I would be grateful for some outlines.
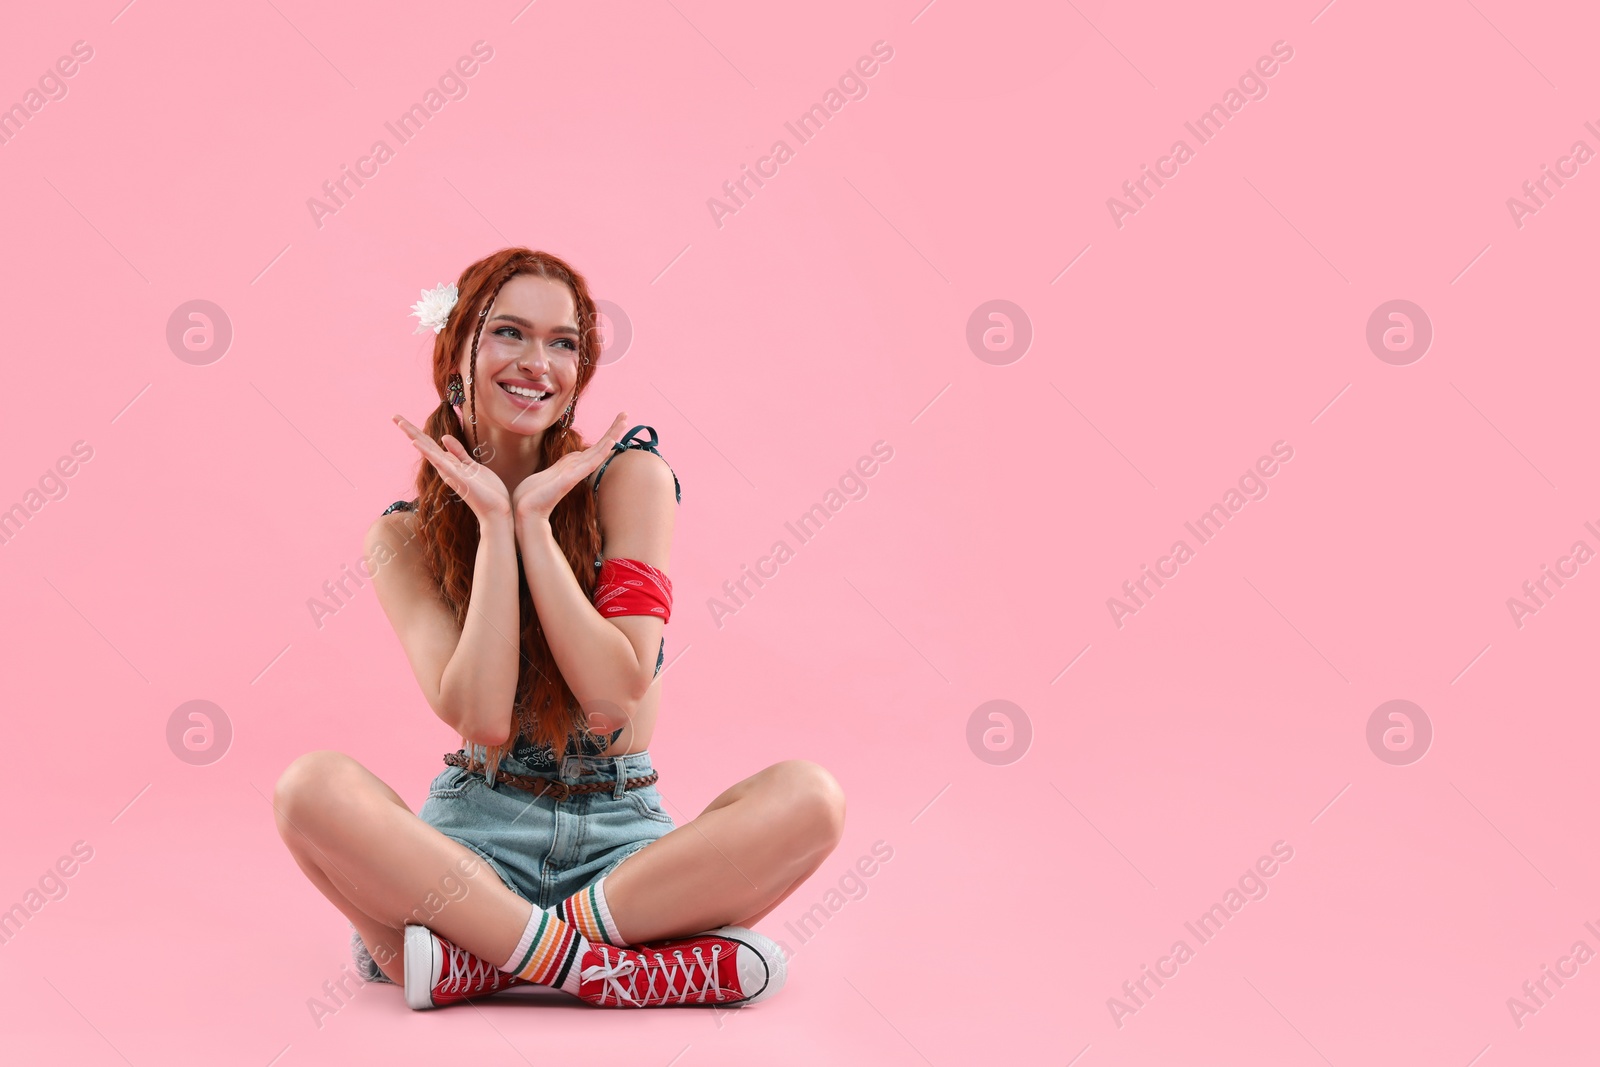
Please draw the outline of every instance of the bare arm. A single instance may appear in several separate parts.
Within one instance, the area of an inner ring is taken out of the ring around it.
[[[499,745],[509,738],[521,658],[515,532],[510,492],[491,469],[477,462],[457,439],[446,433],[438,443],[398,413],[392,418],[449,488],[468,506],[478,521],[479,537],[464,624],[458,626],[429,575],[421,548],[409,537],[396,558],[398,565],[373,574],[380,600],[406,651],[421,688],[436,714],[471,744]],[[369,549],[373,538],[383,539],[379,523],[369,531]]]
[[[526,579],[550,649],[566,682],[590,718],[591,730],[608,731],[626,726],[655,680],[654,671],[665,621],[653,616],[602,617],[584,592],[553,535],[546,516],[518,513],[516,527]],[[614,457],[601,484],[599,510],[605,555],[633,558],[666,571],[675,514],[674,482],[670,469],[658,456],[630,449]],[[587,479],[576,491],[592,492]]]
[[[488,745],[503,743],[509,736],[520,662],[515,533],[509,514],[481,526],[465,623],[460,626],[434,585],[420,547],[411,531],[416,517],[397,512],[374,523],[367,536],[367,557],[380,563],[372,578],[381,604],[403,646],[423,694],[437,715],[469,743]]]

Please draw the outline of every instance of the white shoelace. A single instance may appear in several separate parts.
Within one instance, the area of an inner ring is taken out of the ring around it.
[[[461,993],[475,992],[486,988],[494,977],[502,973],[496,967],[449,942],[440,940],[448,955],[450,974],[441,984],[441,991]]]
[[[670,965],[662,953],[633,950],[619,952],[613,961],[589,966],[582,971],[581,978],[585,981],[603,980],[605,984],[600,998],[603,1005],[608,994],[618,1002],[641,1006],[671,1003],[685,1004],[693,992],[697,1001],[703,1003],[710,994],[713,1000],[720,1000],[719,961],[722,946],[713,944],[708,963],[700,945],[693,948],[695,964],[687,963],[680,948],[672,951],[678,965]],[[662,976],[664,987],[659,993],[655,987],[657,974]],[[674,981],[682,977],[682,990],[674,991]],[[654,955],[654,967],[648,958]],[[642,993],[638,984],[643,979]],[[703,984],[695,988],[697,980]]]

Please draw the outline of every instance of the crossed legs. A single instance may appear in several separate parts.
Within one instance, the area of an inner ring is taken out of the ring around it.
[[[292,856],[317,888],[353,923],[384,975],[403,985],[404,925],[424,914],[429,929],[495,965],[511,955],[533,907],[506,886],[478,856],[417,817],[393,790],[348,755],[323,749],[297,758],[284,772],[273,791],[277,826]],[[844,816],[843,792],[828,771],[810,761],[790,760],[775,764],[725,790],[695,819],[641,849],[612,872],[605,885],[609,906],[624,939],[637,943],[696,933],[726,925],[750,926],[772,910],[819,867],[840,839]]]
[[[695,820],[678,827],[628,858],[606,878],[605,894],[620,937],[633,945],[731,925],[749,927],[768,914],[816,870],[837,845],[843,830],[845,803],[841,787],[823,767],[802,759],[777,763],[733,785],[715,798]]]

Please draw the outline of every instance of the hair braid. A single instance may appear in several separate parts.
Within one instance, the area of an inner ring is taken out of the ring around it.
[[[475,399],[478,388],[478,354],[480,337],[487,320],[487,314],[502,288],[517,272],[515,263],[511,263],[503,270],[501,278],[489,295],[478,315],[473,336],[469,369],[470,376],[473,384],[469,392],[468,400],[472,431],[470,435],[471,453],[475,458],[481,459],[480,446],[476,430]]]
[[[595,304],[584,277],[552,254],[514,246],[496,252],[465,268],[458,281],[458,315],[453,313],[434,341],[433,372],[436,388],[443,395],[470,336],[470,364],[474,384],[467,398],[467,417],[447,402],[429,418],[425,430],[436,442],[448,433],[470,443],[476,459],[481,446],[476,431],[477,362],[482,332],[500,289],[517,274],[531,274],[564,285],[573,295],[580,356],[573,406],[595,373],[599,360]],[[563,677],[551,652],[527,586],[518,551],[519,672],[507,743],[487,748],[487,764],[494,768],[521,738],[551,748],[558,762],[576,736],[593,736],[591,725]],[[434,582],[458,624],[464,626],[480,532],[476,518],[463,500],[449,489],[432,465],[423,460],[417,474],[418,507],[424,557]],[[550,527],[584,594],[592,599],[596,580],[594,563],[601,550],[595,495],[584,486],[573,489],[551,510]],[[543,433],[536,470],[544,470],[565,455],[588,447],[569,421],[567,433]]]

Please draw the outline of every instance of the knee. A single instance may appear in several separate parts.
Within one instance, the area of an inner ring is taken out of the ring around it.
[[[844,791],[832,774],[819,764],[808,760],[794,759],[775,765],[774,770],[782,784],[780,791],[786,811],[800,822],[802,829],[815,839],[820,847],[832,849],[842,837],[845,819],[846,805]]]
[[[334,806],[341,791],[341,785],[357,765],[353,758],[340,752],[329,750],[320,750],[307,753],[295,759],[279,777],[274,787],[273,805],[280,834],[286,837],[291,833],[306,833]]]

